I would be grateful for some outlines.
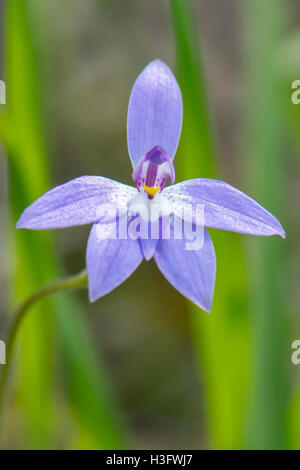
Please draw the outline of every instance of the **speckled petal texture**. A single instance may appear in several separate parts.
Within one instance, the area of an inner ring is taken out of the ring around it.
[[[127,121],[127,137],[129,154],[134,168],[145,154],[155,146],[160,145],[172,159],[176,152],[180,136],[182,123],[182,99],[180,90],[174,75],[165,63],[159,60],[155,60],[148,65],[137,78],[131,93],[128,110]]]
[[[127,201],[133,197],[138,193],[136,189],[110,179],[98,176],[83,176],[68,182],[49,191],[38,199],[23,212],[17,224],[17,228],[38,229],[49,229],[62,228],[93,223],[100,220],[106,222],[115,218],[115,208],[119,208],[122,211],[127,211]]]
[[[264,236],[279,235],[285,239],[285,233],[280,223],[274,216],[255,201],[241,191],[222,181],[210,179],[195,179],[184,181],[164,189],[164,195],[168,200],[175,214],[181,216],[183,208],[185,204],[204,204],[204,225],[208,227],[247,234]]]

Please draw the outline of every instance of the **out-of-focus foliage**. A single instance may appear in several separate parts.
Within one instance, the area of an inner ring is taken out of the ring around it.
[[[192,327],[199,357],[199,362],[203,368],[206,391],[206,401],[208,405],[208,420],[213,438],[213,445],[219,448],[242,448],[245,407],[245,395],[248,377],[249,353],[247,310],[243,255],[240,237],[236,235],[211,231],[217,257],[217,274],[215,294],[211,315],[207,316],[194,307],[190,306],[192,314]],[[198,40],[190,2],[182,0],[170,0],[177,51],[178,74],[183,96],[184,110],[184,121],[181,141],[177,157],[179,164],[178,178],[207,177],[216,176],[211,127],[205,88],[200,52],[197,46]]]
[[[291,317],[291,310],[287,303],[289,285],[286,278],[288,241],[284,243],[278,238],[251,240],[247,246],[248,255],[249,287],[251,298],[251,306],[250,315],[252,327],[251,341],[253,345],[253,351],[251,367],[251,385],[249,399],[249,414],[246,447],[250,448],[281,449],[288,446],[287,423],[289,377],[288,376],[287,359],[290,346],[288,339]],[[254,0],[250,2],[243,1],[244,13],[245,57],[245,73],[248,93],[245,114],[245,167],[247,174],[249,191],[269,210],[280,217],[284,226],[288,227],[288,218],[285,208],[286,195],[282,189],[286,187],[288,159],[283,152],[286,129],[285,118],[285,103],[289,102],[290,96],[287,90],[282,89],[277,65],[278,47],[282,39],[285,25],[285,0]]]
[[[57,429],[61,426],[60,410],[58,404],[64,397],[58,398],[58,391],[54,388],[55,364],[66,360],[71,398],[79,425],[79,432],[72,433],[68,439],[63,437],[64,446],[70,446],[70,438],[83,440],[84,446],[100,448],[117,448],[122,446],[122,434],[118,417],[111,398],[111,391],[107,388],[105,375],[101,370],[100,363],[96,360],[87,329],[76,301],[70,296],[64,295],[38,305],[31,314],[22,328],[21,339],[21,347],[17,358],[18,368],[17,380],[18,386],[18,401],[22,404],[23,415],[17,417],[21,422],[20,447],[47,448],[54,446],[60,433]],[[49,167],[43,131],[40,97],[41,92],[34,39],[35,27],[32,12],[33,2],[20,0],[12,0],[7,3],[7,16],[6,27],[8,102],[6,115],[2,116],[4,135],[3,143],[7,145],[10,167],[9,171],[13,220],[16,220],[24,208],[49,188]],[[60,274],[55,249],[49,234],[26,232],[17,232],[16,239],[17,264],[13,305],[42,283]],[[56,356],[55,351],[60,342],[63,346],[64,356]],[[54,330],[58,333],[59,342],[55,341]],[[54,327],[53,319],[58,320]],[[8,423],[10,419],[9,413],[7,417]]]

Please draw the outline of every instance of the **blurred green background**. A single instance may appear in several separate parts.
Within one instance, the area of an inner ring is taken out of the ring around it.
[[[300,108],[291,103],[291,83],[300,78],[300,8],[298,0],[126,0],[50,0],[1,0],[0,7],[0,78],[7,82],[7,105],[0,106],[0,339],[4,339],[4,325],[14,306],[45,281],[83,269],[89,226],[45,233],[14,230],[15,223],[23,209],[49,188],[84,174],[102,175],[131,184],[131,167],[126,145],[126,117],[128,98],[135,79],[148,62],[158,57],[169,63],[180,83],[184,104],[183,133],[176,159],[177,180],[198,177],[215,177],[227,181],[248,193],[278,217],[287,233],[287,240],[252,237],[210,230],[217,254],[217,278],[213,309],[210,316],[190,304],[169,285],[152,261],[145,263],[122,286],[94,304],[89,304],[86,291],[58,294],[36,306],[22,325],[10,367],[9,381],[2,407],[0,430],[1,448],[54,448],[267,449],[300,448],[300,368],[291,363],[291,343],[300,337],[299,258],[299,138]]]

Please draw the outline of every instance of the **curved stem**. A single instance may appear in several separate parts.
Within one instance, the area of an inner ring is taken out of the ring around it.
[[[0,378],[0,411],[4,395],[4,391],[14,342],[21,323],[28,312],[33,305],[40,300],[48,296],[60,291],[68,290],[87,286],[87,273],[85,269],[83,271],[75,275],[48,283],[38,289],[17,307],[8,324],[6,338],[6,365],[2,365],[3,369]]]

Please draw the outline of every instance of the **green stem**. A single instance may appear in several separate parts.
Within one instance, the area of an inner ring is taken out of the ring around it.
[[[3,369],[0,379],[0,410],[2,404],[8,371],[13,347],[17,333],[22,322],[32,306],[38,301],[55,293],[62,291],[84,287],[87,285],[87,273],[85,269],[78,274],[54,281],[46,284],[38,289],[18,306],[12,316],[7,328],[6,341],[6,364]]]

